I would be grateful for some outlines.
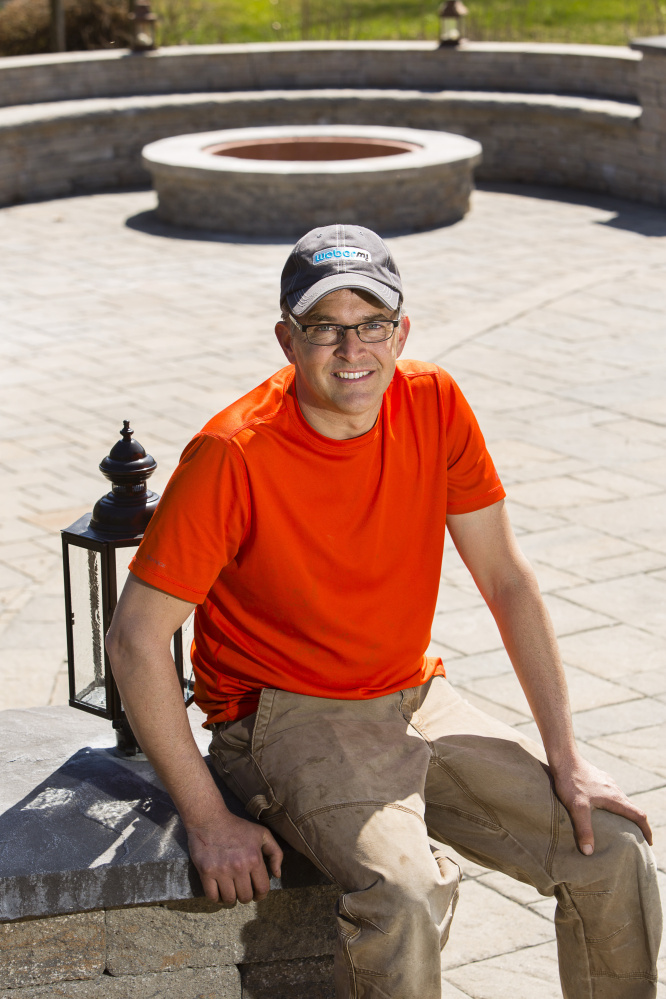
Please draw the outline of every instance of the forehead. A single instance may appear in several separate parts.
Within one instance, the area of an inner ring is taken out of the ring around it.
[[[388,316],[393,312],[383,303],[365,291],[353,289],[338,289],[319,300],[304,316],[300,317],[301,323],[306,323],[311,319],[324,318],[328,319],[341,318],[348,318],[351,313],[360,317],[376,315],[378,313]]]

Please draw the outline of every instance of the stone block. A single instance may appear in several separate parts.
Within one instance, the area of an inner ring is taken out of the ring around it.
[[[240,966],[243,999],[334,999],[335,993],[333,974],[333,956],[325,956],[301,960],[261,962]]]
[[[70,979],[90,979],[101,975],[105,966],[105,924],[103,912],[91,912],[0,924],[0,987],[12,989],[30,985],[38,985]]]
[[[188,969],[177,972],[167,972],[117,978],[105,974],[90,981],[70,981],[33,988],[23,988],[6,992],[0,990],[0,999],[241,999],[241,984],[238,969],[233,966],[223,966],[218,968],[204,969]]]
[[[0,918],[6,921],[137,904],[189,898],[202,892],[197,874],[189,859],[184,831],[171,801],[148,763],[124,763],[103,747],[113,738],[109,725],[101,720],[72,722],[73,710],[65,707],[3,713],[0,729],[0,765],[4,765],[0,797]],[[322,883],[323,877],[301,854],[286,848],[281,886],[287,889]],[[220,783],[220,790],[229,808],[239,815],[245,814],[240,802]],[[34,735],[36,724],[43,734],[37,744]],[[74,747],[89,739],[89,746],[74,752]],[[280,882],[273,882],[273,889],[279,892]]]
[[[315,888],[273,891],[265,901],[230,908],[203,901],[197,901],[111,911],[107,912],[107,969],[114,975],[138,974],[151,971],[229,964],[263,962],[281,959],[298,959],[333,954],[335,939],[333,907],[339,891],[332,886],[319,886]]]

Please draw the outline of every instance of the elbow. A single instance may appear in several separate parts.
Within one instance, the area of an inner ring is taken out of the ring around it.
[[[521,557],[513,560],[498,577],[490,581],[482,593],[487,604],[493,611],[514,602],[540,596],[539,586],[533,568],[521,552]]]
[[[113,674],[117,681],[135,658],[135,653],[131,630],[126,627],[121,618],[120,614],[116,612],[105,637],[105,647]]]

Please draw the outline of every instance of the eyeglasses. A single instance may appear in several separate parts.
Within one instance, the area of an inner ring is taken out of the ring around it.
[[[401,321],[400,319],[392,320],[375,320],[353,325],[347,325],[324,323],[303,325],[290,313],[290,318],[306,337],[311,344],[331,346],[341,343],[345,336],[347,330],[354,330],[361,341],[369,343],[376,343],[384,341],[390,338]]]

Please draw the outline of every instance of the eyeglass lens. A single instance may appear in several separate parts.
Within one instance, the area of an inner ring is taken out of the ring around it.
[[[344,326],[326,325],[307,327],[306,335],[310,342],[322,345],[331,345],[340,343],[344,338],[346,330]],[[391,321],[383,322],[375,322],[362,324],[354,328],[362,342],[380,342],[389,338],[394,331],[394,325]]]

